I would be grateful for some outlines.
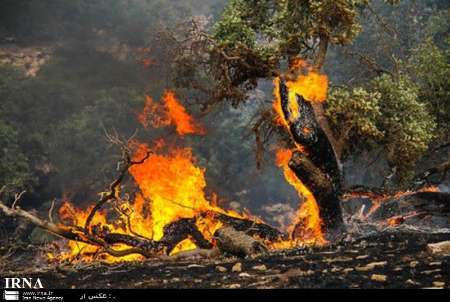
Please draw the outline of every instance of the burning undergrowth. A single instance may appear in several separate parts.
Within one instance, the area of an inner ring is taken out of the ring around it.
[[[216,246],[215,233],[227,223],[217,218],[219,215],[263,225],[263,221],[246,211],[242,213],[232,210],[225,210],[217,205],[218,197],[214,194],[206,194],[207,184],[204,169],[197,164],[191,147],[183,145],[183,137],[190,135],[207,135],[205,127],[188,113],[173,91],[167,90],[159,103],[147,96],[144,108],[136,117],[144,128],[172,127],[180,139],[176,145],[166,142],[163,137],[151,143],[141,142],[135,139],[128,141],[127,147],[130,151],[131,160],[140,162],[129,167],[126,172],[130,174],[137,190],[132,194],[124,192],[119,187],[107,208],[94,210],[94,206],[84,209],[79,209],[66,199],[59,210],[59,218],[65,224],[84,231],[90,226],[94,232],[105,232],[131,236],[154,242],[164,240],[166,228],[172,224],[184,219],[192,219],[196,229],[212,247]],[[292,153],[291,149],[280,148],[276,153],[276,163],[282,169],[285,179],[297,192],[300,200],[304,200],[286,231],[270,238],[261,238],[261,234],[252,235],[257,240],[262,240],[269,249],[281,249],[307,245],[323,245],[327,242],[325,238],[319,208],[313,195],[288,166]],[[53,261],[85,261],[100,260],[108,262],[139,260],[144,258],[142,254],[129,254],[118,257],[105,253],[102,247],[79,241],[70,240],[61,250],[48,253],[48,258]],[[324,101],[328,84],[326,76],[310,70],[288,82],[292,104],[296,94],[302,93],[309,101]],[[191,234],[169,250],[165,249],[162,253],[175,254],[199,248]],[[280,100],[279,92],[275,91],[274,107],[280,121],[287,124],[282,114],[276,110]],[[112,245],[117,252],[128,249],[127,243],[121,242]],[[294,65],[294,69],[306,68],[306,62],[298,60]],[[297,144],[296,149],[301,150],[301,146]],[[296,108],[292,108],[292,112],[297,112]]]
[[[51,212],[49,222],[43,221],[18,208],[1,207],[5,213],[23,217],[65,239],[52,244],[45,257],[52,263],[106,262],[111,263],[142,260],[153,257],[173,257],[193,253],[209,257],[216,253],[245,256],[301,247],[322,247],[332,243],[329,238],[342,239],[343,232],[339,220],[341,208],[338,202],[342,200],[347,231],[355,236],[363,236],[374,230],[379,232],[400,226],[411,219],[423,218],[425,213],[418,208],[405,207],[393,212],[379,214],[380,219],[372,219],[391,203],[420,194],[439,193],[435,187],[429,187],[414,191],[394,194],[354,192],[339,197],[339,184],[336,180],[337,166],[332,166],[334,158],[316,121],[312,120],[312,103],[326,101],[328,86],[327,76],[314,71],[305,61],[297,60],[292,63],[290,74],[274,79],[274,96],[273,107],[275,123],[291,135],[291,144],[278,146],[274,153],[275,161],[286,181],[297,193],[300,204],[283,231],[276,229],[246,210],[242,212],[225,208],[219,204],[220,197],[209,190],[205,174],[206,169],[200,166],[186,136],[208,136],[206,127],[192,116],[177,97],[174,91],[166,90],[159,102],[147,95],[143,110],[135,117],[145,129],[168,128],[177,136],[176,141],[161,137],[150,142],[139,140],[133,137],[125,141],[116,136],[108,135],[109,140],[122,148],[122,160],[118,166],[119,176],[111,184],[108,191],[100,193],[100,200],[85,209],[78,208],[69,200],[64,200],[58,211],[59,223],[53,223]],[[131,176],[131,182],[124,182],[125,176]],[[331,203],[338,204],[337,209],[330,208]]]

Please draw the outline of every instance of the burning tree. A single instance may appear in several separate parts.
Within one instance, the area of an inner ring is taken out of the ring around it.
[[[208,28],[206,20],[200,18],[183,27],[189,29],[182,34],[166,32],[164,36],[168,41],[176,41],[173,55],[177,68],[175,79],[179,86],[197,90],[201,96],[198,100],[205,112],[209,112],[216,105],[224,102],[236,107],[248,101],[250,92],[258,86],[259,79],[272,79],[275,85],[273,108],[262,107],[260,116],[253,125],[257,148],[257,161],[259,166],[263,157],[264,145],[273,133],[279,133],[293,156],[285,156],[290,153],[280,150],[280,157],[289,158],[279,165],[285,169],[286,178],[306,200],[313,200],[307,196],[314,196],[322,217],[324,230],[331,238],[340,232],[342,221],[339,205],[340,196],[343,191],[341,161],[350,142],[361,141],[378,143],[386,147],[388,161],[394,173],[384,180],[391,179],[395,173],[399,180],[406,179],[415,163],[427,149],[434,135],[435,124],[423,101],[418,99],[418,93],[412,82],[398,70],[398,62],[394,60],[397,71],[382,69],[374,62],[366,61],[380,76],[372,81],[369,89],[360,88],[350,93],[343,89],[336,89],[328,96],[328,79],[322,71],[330,47],[349,45],[361,30],[359,20],[362,12],[367,11],[376,15],[369,1],[254,1],[233,0],[229,2],[221,18],[212,28]],[[384,1],[390,5],[398,1]],[[412,118],[403,119],[406,115]]]
[[[214,27],[212,33],[207,32],[204,21],[194,21],[190,30],[183,36],[171,35],[170,39],[178,41],[174,56],[178,67],[176,79],[181,86],[196,89],[206,94],[208,101],[201,104],[206,112],[219,102],[229,102],[235,107],[247,100],[249,91],[255,89],[260,78],[274,79],[275,89],[275,100],[272,108],[265,109],[253,127],[258,148],[257,160],[261,160],[265,139],[276,129],[287,134],[288,151],[279,150],[279,164],[285,171],[286,178],[307,201],[300,212],[305,211],[309,220],[320,221],[319,210],[324,218],[322,224],[330,238],[339,233],[342,226],[342,217],[339,204],[339,196],[341,189],[341,150],[324,114],[323,102],[327,99],[328,79],[321,71],[330,44],[343,45],[349,43],[359,30],[357,10],[367,1],[246,1],[234,0],[229,3],[221,19]],[[311,66],[306,60],[312,61]]]
[[[278,130],[286,139],[276,153],[276,160],[286,179],[304,200],[287,232],[281,232],[248,213],[225,210],[219,206],[214,195],[205,193],[207,186],[203,169],[197,165],[192,150],[188,147],[176,146],[166,140],[156,140],[151,144],[140,142],[133,136],[128,140],[106,133],[110,142],[121,147],[122,158],[118,165],[118,175],[95,204],[87,209],[78,209],[66,200],[59,210],[60,222],[53,221],[53,204],[47,221],[17,206],[22,194],[18,194],[10,207],[0,202],[0,209],[8,215],[19,216],[48,231],[69,240],[66,247],[59,251],[47,253],[50,260],[101,259],[110,262],[180,254],[196,249],[196,254],[210,256],[218,252],[244,255],[306,244],[323,244],[342,234],[343,222],[340,204],[342,192],[341,170],[342,140],[338,139],[325,116],[324,104],[328,97],[328,78],[322,71],[329,45],[343,45],[349,43],[358,32],[358,10],[368,1],[253,1],[233,0],[211,34],[198,19],[184,35],[169,33],[170,42],[174,44],[173,54],[177,67],[177,84],[205,93],[208,101],[202,103],[202,109],[207,112],[217,103],[227,101],[236,106],[247,101],[248,92],[255,88],[259,78],[271,78],[274,84],[274,99],[271,107],[263,111],[253,128],[258,146],[257,158],[260,159],[264,144],[270,134]],[[144,109],[137,117],[144,128],[173,126],[178,137],[206,134],[206,129],[189,114],[172,91],[167,91],[160,103],[147,96]],[[124,179],[130,175],[135,186],[134,190],[126,190]],[[400,223],[405,217],[397,217],[388,224]],[[151,61],[145,60],[144,66],[152,65]]]

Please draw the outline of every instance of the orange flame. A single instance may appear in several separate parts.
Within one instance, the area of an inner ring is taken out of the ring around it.
[[[305,100],[313,102],[323,102],[327,99],[328,89],[328,77],[314,70],[314,68],[310,67],[306,61],[297,58],[291,65],[290,72],[293,74],[299,74],[295,76],[291,76],[289,80],[286,80],[286,85],[288,89],[288,109],[291,113],[292,117],[294,120],[298,118],[300,114],[296,97],[297,95],[301,95]],[[281,105],[281,99],[279,93],[280,78],[274,78],[274,97],[273,108],[276,114],[276,120],[277,124],[288,127],[288,123],[284,120],[284,116]]]
[[[297,211],[292,225],[290,226],[289,231],[292,236],[291,241],[278,242],[273,245],[277,248],[284,248],[294,246],[300,244],[325,244],[326,242],[322,229],[322,222],[318,205],[313,195],[307,187],[303,184],[289,167],[289,162],[292,156],[292,150],[279,148],[276,153],[276,164],[283,169],[285,179],[289,184],[295,188],[300,198],[305,200]],[[300,113],[298,105],[296,95],[301,95],[308,101],[325,101],[327,96],[328,84],[328,80],[327,76],[318,73],[308,66],[307,62],[303,60],[295,60],[291,65],[291,72],[295,73],[305,69],[308,73],[298,75],[295,79],[286,81],[289,95],[289,102],[288,107],[294,120],[299,117]],[[289,123],[286,119],[281,107],[280,84],[280,78],[274,79],[274,97],[273,108],[276,115],[276,123],[285,127],[290,134]],[[301,152],[306,152],[303,146],[296,144],[296,149]],[[311,130],[306,128],[302,130],[307,132]]]
[[[221,227],[222,223],[216,219],[213,213],[219,213],[242,219],[250,219],[256,222],[262,221],[245,213],[241,214],[234,211],[227,211],[217,206],[214,197],[210,202],[205,195],[206,182],[205,177],[205,170],[195,165],[195,159],[190,148],[173,148],[165,155],[160,153],[164,143],[160,139],[152,149],[153,153],[142,164],[132,166],[129,171],[140,190],[132,203],[123,203],[119,205],[120,216],[114,223],[110,223],[105,212],[99,212],[95,215],[91,225],[97,225],[107,229],[111,232],[135,236],[137,234],[155,241],[161,240],[165,226],[182,218],[195,218],[197,228],[203,235],[206,240],[212,242],[215,231]],[[58,255],[49,254],[49,259],[92,261],[96,259],[111,263],[119,261],[133,261],[142,259],[141,255],[132,255],[118,258],[108,255],[100,255],[100,248],[88,244],[72,241],[68,241],[68,251]],[[77,209],[66,201],[59,211],[60,217],[63,221],[69,221],[71,225],[83,228],[92,206],[85,210]],[[134,141],[129,145],[135,150],[133,160],[141,160],[150,149],[149,145]],[[197,248],[195,243],[189,238],[179,243],[170,253],[172,254]],[[125,249],[126,245],[119,245],[113,247],[118,250]]]
[[[180,103],[177,99],[174,93],[167,90],[163,98],[170,122],[176,126],[176,130],[179,135],[194,134],[204,135],[205,131],[203,127],[197,124],[192,117],[186,111],[186,110]]]
[[[297,177],[294,172],[290,169],[288,165],[292,155],[292,151],[288,149],[282,149],[282,148],[276,151],[276,164],[283,169],[285,179],[289,184],[295,188],[300,198],[305,200],[296,213],[295,218],[288,230],[291,235],[292,235],[291,242],[286,242],[278,243],[277,247],[289,245],[294,246],[300,244],[314,244],[321,245],[327,242],[325,239],[322,229],[322,222],[318,205],[313,195],[309,190]]]
[[[354,192],[346,194],[342,197],[342,201],[347,201],[353,198],[360,197],[366,197],[370,198],[373,204],[364,216],[363,218],[367,219],[373,214],[381,207],[383,203],[392,200],[397,199],[415,194],[419,192],[439,192],[439,188],[435,186],[428,186],[415,191],[401,191],[391,195],[389,194],[378,194],[371,192]]]
[[[246,213],[224,210],[218,206],[214,195],[209,201],[205,193],[206,184],[205,170],[197,166],[191,149],[178,147],[171,148],[161,139],[154,142],[154,147],[135,141],[130,142],[130,148],[134,151],[133,160],[141,160],[148,151],[152,151],[151,155],[141,164],[133,166],[128,170],[139,189],[133,201],[119,201],[113,204],[119,217],[110,222],[106,211],[98,211],[90,224],[115,233],[141,236],[154,241],[162,240],[165,226],[182,218],[194,218],[198,229],[208,241],[213,242],[213,235],[223,224],[215,218],[214,212],[224,214],[237,218],[248,219],[258,222],[263,221]],[[303,244],[322,244],[326,242],[322,232],[319,211],[315,198],[291,170],[288,166],[293,151],[281,148],[277,153],[277,164],[283,169],[286,180],[293,186],[305,201],[297,212],[295,220],[290,229],[292,236],[289,240],[269,243],[271,248],[285,248]],[[171,91],[166,91],[161,102],[157,103],[148,95],[143,110],[137,117],[138,121],[146,128],[151,126],[156,128],[173,125],[178,135],[183,136],[189,134],[205,134],[204,128],[194,120]],[[142,256],[135,254],[118,258],[102,253],[102,248],[80,242],[68,241],[68,250],[57,255],[49,253],[48,258],[55,260],[86,261],[101,260],[109,262],[142,260]],[[312,89],[316,89],[315,83],[319,79],[325,79],[321,74],[318,78],[311,70],[307,76],[299,76],[296,81],[288,83],[292,93],[301,93],[310,101],[321,101],[324,93],[309,91],[306,86],[312,84]],[[60,209],[60,219],[82,229],[92,207],[82,211],[66,201]],[[189,238],[177,244],[171,254],[196,248],[195,243]],[[280,122],[287,126],[282,113],[277,88],[274,107],[277,111]],[[127,249],[127,245],[119,244],[112,247],[117,250]],[[291,110],[299,114],[293,101]],[[302,146],[297,146],[297,150],[303,150]],[[305,67],[299,63],[299,67]],[[162,151],[168,149],[167,153]]]
[[[204,135],[206,132],[203,126],[196,122],[190,114],[186,110],[184,106],[178,100],[174,92],[167,90],[163,96],[162,103],[155,103],[151,97],[147,96],[144,108],[142,112],[138,114],[137,119],[146,129],[150,126],[157,128],[173,125],[176,127],[176,131],[178,135],[182,136],[190,134]]]

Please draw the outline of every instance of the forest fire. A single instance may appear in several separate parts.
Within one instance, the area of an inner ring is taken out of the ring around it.
[[[166,226],[181,219],[195,219],[195,226],[204,238],[214,246],[214,233],[224,225],[216,216],[221,214],[238,219],[243,219],[263,224],[262,220],[249,214],[226,210],[216,205],[216,196],[207,197],[205,191],[206,187],[205,170],[197,166],[191,149],[186,147],[168,146],[163,139],[155,141],[154,146],[132,140],[129,147],[133,150],[133,160],[145,159],[145,153],[150,155],[141,163],[130,167],[128,171],[139,189],[133,201],[117,196],[113,206],[117,218],[111,223],[106,211],[98,211],[91,221],[91,225],[114,233],[136,236],[157,242],[163,239]],[[283,169],[286,181],[296,189],[300,198],[306,200],[299,209],[289,231],[289,238],[278,238],[265,241],[269,249],[289,248],[307,244],[321,245],[326,243],[322,229],[318,205],[313,195],[289,168],[288,164],[293,152],[284,148],[277,151],[277,165]],[[157,128],[173,125],[178,135],[205,135],[205,129],[188,113],[172,91],[165,91],[161,102],[156,102],[147,95],[144,109],[137,116],[138,121],[146,128],[152,127]],[[143,255],[133,254],[122,257],[115,257],[101,253],[101,247],[73,241],[69,241],[68,246],[69,252],[48,254],[50,259],[91,261],[97,259],[108,262],[141,260]],[[295,100],[295,92],[305,93],[311,101],[323,100],[327,87],[316,81],[325,77],[311,72],[309,76],[300,75],[296,81],[289,84],[294,91],[290,100]],[[85,210],[77,209],[68,202],[64,202],[59,212],[62,221],[69,221],[74,227],[83,228],[92,206]],[[194,240],[189,236],[180,242],[169,253],[173,254],[198,248]],[[113,246],[120,251],[126,248],[125,244],[120,243]],[[312,85],[313,92],[307,90],[307,85]]]

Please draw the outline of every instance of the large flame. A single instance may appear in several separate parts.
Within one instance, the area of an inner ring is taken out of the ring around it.
[[[318,205],[315,198],[309,189],[306,187],[289,167],[289,162],[292,156],[292,150],[280,148],[276,153],[276,162],[279,167],[283,169],[284,176],[287,182],[295,188],[300,198],[305,200],[297,211],[294,221],[289,230],[292,237],[290,242],[283,242],[277,243],[279,247],[284,247],[292,245],[298,245],[299,242],[305,244],[324,244],[326,241],[322,229],[322,222]],[[289,97],[288,109],[294,119],[298,118],[301,113],[299,109],[296,97],[298,95],[304,96],[305,100],[313,102],[318,101],[322,102],[327,98],[328,80],[327,76],[318,73],[303,60],[295,60],[291,66],[291,72],[296,73],[306,70],[306,74],[302,73],[292,80],[287,80],[286,85],[288,89]],[[276,120],[278,124],[284,126],[290,134],[289,121],[286,120],[281,107],[280,84],[280,78],[274,79],[274,97],[273,108],[276,115]],[[303,146],[296,144],[296,149],[302,152],[306,152]],[[306,128],[305,131],[310,131]]]
[[[288,80],[286,83],[289,93],[290,102],[295,102],[295,95],[301,95],[305,100],[313,102],[323,102],[327,99],[328,89],[328,77],[325,75],[318,72],[304,60],[298,59],[291,64],[291,71],[295,74],[299,74],[292,80]]]
[[[181,218],[191,218],[211,208],[210,204],[206,198],[204,190],[206,186],[204,174],[204,170],[193,164],[194,160],[191,149],[187,148],[174,148],[168,155],[156,154],[151,155],[142,165],[137,165],[130,168],[130,172],[143,195],[145,199],[150,201],[150,210],[153,224],[152,229],[153,234],[152,239],[158,240],[162,239],[164,226]],[[136,156],[138,158],[148,150],[148,146],[141,144]],[[212,226],[213,229],[209,230],[212,234],[217,226]]]
[[[110,232],[144,237],[156,241],[162,239],[165,226],[182,218],[194,218],[198,229],[206,239],[213,243],[213,235],[223,224],[210,213],[220,213],[239,218],[262,222],[262,220],[247,213],[239,213],[222,209],[217,205],[216,196],[208,197],[205,192],[206,187],[205,170],[197,165],[191,148],[167,146],[163,139],[158,139],[151,145],[133,140],[129,146],[134,152],[134,160],[140,160],[150,151],[150,156],[141,164],[133,166],[128,170],[139,190],[132,200],[127,199],[113,204],[115,217],[109,217],[106,210],[97,212],[90,226],[98,226]],[[300,197],[305,200],[297,212],[295,219],[289,230],[292,235],[289,239],[269,243],[269,247],[276,249],[293,247],[300,244],[322,244],[326,242],[322,232],[319,210],[315,198],[311,193],[289,168],[288,163],[292,155],[292,150],[280,149],[277,153],[277,164],[283,169],[285,178],[297,191]],[[181,136],[192,134],[203,135],[206,131],[186,110],[172,91],[166,91],[159,103],[147,95],[144,109],[137,116],[138,121],[146,128],[152,127],[157,128],[171,125],[175,127],[176,133]],[[75,261],[79,259],[84,261],[101,260],[108,262],[141,260],[143,256],[133,255],[117,258],[103,253],[100,247],[69,240],[66,251],[48,255],[50,259]],[[290,90],[290,99],[295,100],[295,93],[300,93],[309,101],[322,101],[326,96],[326,87],[323,83],[325,77],[310,70],[308,75],[299,75],[296,80],[287,83]],[[83,228],[92,207],[82,210],[65,201],[59,212],[62,221],[78,228]],[[196,248],[195,243],[188,238],[177,245],[171,254]],[[276,89],[274,107],[278,114],[279,121],[287,127],[288,123],[283,117],[278,89]],[[290,109],[297,114],[301,114],[293,101]],[[120,244],[112,247],[117,250],[126,249],[126,245]],[[302,146],[297,146],[297,150],[302,150]]]
[[[161,148],[162,144],[159,140],[155,147],[151,148],[145,143],[132,142],[136,150],[134,156],[136,160],[141,159],[150,149],[153,153],[143,164],[132,166],[129,171],[140,190],[136,196],[133,203],[122,203],[120,209],[121,219],[117,220],[123,222],[116,225],[110,223],[105,212],[99,212],[95,215],[91,225],[100,225],[115,233],[141,236],[157,241],[163,237],[163,230],[165,226],[182,218],[196,218],[196,226],[206,239],[211,241],[216,230],[222,226],[221,222],[213,216],[206,213],[220,213],[238,218],[259,220],[249,215],[225,210],[217,206],[215,200],[208,201],[205,195],[206,182],[204,174],[205,170],[195,165],[195,159],[190,148],[172,148],[168,154],[163,154]],[[58,256],[59,260],[73,259],[78,257],[86,261],[93,260],[99,251],[98,247],[73,241],[69,241],[68,247],[69,251]],[[66,201],[60,209],[60,218],[64,221],[69,221],[71,225],[83,227],[92,207],[85,210],[77,209]],[[100,259],[107,262],[140,260],[142,257],[137,254],[119,258],[105,255]],[[195,249],[196,245],[190,239],[186,239],[177,245],[171,253]],[[125,249],[125,245],[116,245],[116,250]]]
[[[300,199],[305,200],[297,211],[293,222],[288,230],[291,235],[291,241],[288,243],[284,242],[279,244],[282,246],[284,245],[313,244],[321,245],[326,243],[326,241],[322,229],[322,221],[320,217],[320,212],[315,198],[308,188],[303,184],[289,167],[289,162],[292,156],[292,150],[280,148],[276,153],[276,164],[283,169],[284,176],[287,182],[296,189]]]
[[[197,228],[203,235],[205,239],[211,241],[214,233],[223,224],[212,214],[219,213],[237,218],[250,219],[256,222],[261,222],[261,220],[246,213],[240,213],[225,210],[217,206],[217,201],[215,195],[208,200],[205,194],[206,183],[205,176],[205,170],[195,165],[195,159],[190,148],[173,147],[169,149],[163,139],[155,140],[154,146],[132,140],[129,147],[134,151],[133,159],[139,161],[150,151],[151,155],[141,164],[130,167],[129,172],[140,190],[132,202],[122,202],[115,207],[120,219],[114,219],[114,224],[109,222],[106,211],[98,211],[91,222],[91,226],[99,226],[115,233],[141,236],[156,241],[162,239],[165,226],[182,218],[195,218]],[[167,90],[163,97],[162,105],[155,103],[151,97],[147,96],[144,109],[137,117],[138,121],[146,128],[150,126],[157,127],[175,125],[177,134],[181,136],[188,134],[204,134],[204,129],[193,118],[180,103],[173,92]],[[133,255],[118,258],[102,253],[100,248],[92,245],[73,241],[68,241],[67,251],[59,254],[48,254],[50,259],[65,260],[78,260],[88,261],[99,259],[108,262],[140,260],[143,256]],[[78,228],[83,228],[92,206],[84,210],[76,208],[70,202],[64,202],[59,212],[62,221]],[[188,238],[180,243],[172,250],[171,254],[196,248],[196,244]],[[115,245],[116,250],[126,249],[126,245]]]
[[[327,99],[328,89],[328,77],[314,70],[314,68],[309,66],[307,62],[298,58],[291,63],[290,76],[286,81],[286,85],[288,89],[288,98],[289,102],[288,107],[293,119],[299,118],[300,113],[298,109],[298,104],[296,99],[296,95],[301,95],[306,100],[312,102],[323,102]],[[277,119],[277,123],[281,125],[288,126],[287,122],[284,119],[284,115],[282,111],[281,102],[279,91],[280,80],[278,77],[274,79],[274,100],[273,107],[276,113]]]

